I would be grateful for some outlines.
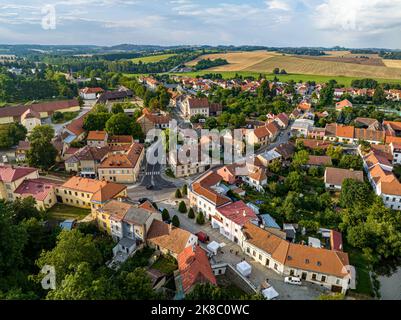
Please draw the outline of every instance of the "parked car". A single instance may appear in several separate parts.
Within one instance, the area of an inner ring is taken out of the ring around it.
[[[301,279],[297,277],[285,277],[284,282],[289,284],[296,285],[302,285]]]
[[[206,233],[202,232],[199,232],[195,235],[197,236],[199,241],[203,243],[207,243],[210,240],[208,235]]]

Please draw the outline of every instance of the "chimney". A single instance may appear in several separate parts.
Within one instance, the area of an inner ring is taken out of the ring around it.
[[[246,211],[247,210],[243,210],[243,216],[246,217],[247,216]]]
[[[173,228],[173,226],[171,222],[170,221],[169,228],[169,232],[170,234]]]

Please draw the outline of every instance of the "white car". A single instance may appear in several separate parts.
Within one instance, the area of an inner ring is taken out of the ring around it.
[[[284,282],[289,284],[296,285],[302,285],[301,279],[297,277],[285,277]]]

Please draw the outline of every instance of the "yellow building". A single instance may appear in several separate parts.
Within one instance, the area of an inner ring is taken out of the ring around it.
[[[123,185],[110,182],[78,177],[73,177],[62,185],[56,188],[57,201],[64,204],[77,207],[91,209],[95,219],[96,217],[96,209],[100,208],[110,200],[116,198],[122,198],[127,197],[127,187]]]

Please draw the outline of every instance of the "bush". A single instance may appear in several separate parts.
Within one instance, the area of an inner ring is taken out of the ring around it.
[[[195,213],[193,209],[191,207],[188,212],[188,218],[193,219],[195,218]]]
[[[200,225],[201,225],[205,224],[205,220],[204,216],[202,212],[199,212],[196,218],[196,223]]]
[[[177,189],[175,193],[175,198],[182,198],[181,190],[179,189]]]
[[[179,205],[179,208],[178,209],[180,213],[187,213],[187,209],[186,205],[184,201],[181,201]]]
[[[180,222],[178,216],[176,215],[174,215],[172,219],[172,224],[173,226],[178,228],[180,226]]]
[[[167,221],[170,220],[170,215],[168,210],[167,209],[163,209],[162,214],[162,219],[163,221]]]
[[[186,184],[182,187],[182,195],[185,196],[186,196],[188,192],[188,188]]]

